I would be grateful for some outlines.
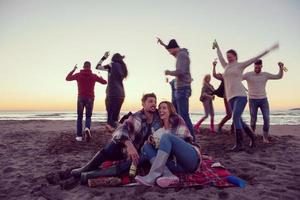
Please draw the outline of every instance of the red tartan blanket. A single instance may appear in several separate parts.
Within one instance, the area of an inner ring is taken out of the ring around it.
[[[214,162],[211,160],[202,160],[201,164],[197,170],[193,173],[189,174],[176,174],[179,178],[180,179],[180,183],[175,187],[186,187],[199,186],[203,186],[208,185],[218,187],[231,187],[235,186],[227,181],[227,177],[231,175],[231,173],[227,170],[223,168],[219,168],[211,167],[211,166]],[[122,177],[122,184],[125,185],[129,183],[131,183],[129,178],[127,175]],[[106,168],[111,166],[112,165],[116,164],[117,160],[116,162],[111,162],[109,161],[102,164],[102,168]]]

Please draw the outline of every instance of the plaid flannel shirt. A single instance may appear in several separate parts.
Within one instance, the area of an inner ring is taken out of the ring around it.
[[[158,111],[155,112],[153,116],[153,120],[151,124],[149,126],[147,123],[147,118],[144,112],[144,110],[141,110],[133,114],[121,125],[114,132],[112,140],[115,142],[123,142],[126,140],[130,140],[138,151],[140,151],[140,149],[148,138],[149,135],[153,134],[156,130],[160,128],[160,120],[159,116]]]

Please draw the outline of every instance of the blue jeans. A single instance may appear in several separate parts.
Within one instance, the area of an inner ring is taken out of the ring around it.
[[[92,98],[88,98],[78,97],[77,104],[77,135],[78,137],[82,137],[82,126],[83,112],[85,107],[85,112],[86,118],[85,123],[85,127],[90,129],[91,123],[91,118],[93,110],[94,99]]]
[[[199,156],[197,152],[192,145],[186,142],[182,139],[172,134],[163,134],[160,140],[160,145],[159,150],[160,150],[164,151],[170,155],[169,160],[167,161],[166,165],[172,172],[177,173],[182,173],[193,172],[197,169],[200,162],[200,160]],[[153,147],[154,146],[146,142],[143,147],[141,151],[141,155],[142,154],[144,158],[148,159],[149,161],[156,156],[158,150]],[[176,162],[170,158],[176,157]]]
[[[243,127],[247,127],[248,125],[243,121],[241,116],[242,116],[244,110],[247,103],[247,97],[243,96],[238,96],[229,100],[229,102],[232,112],[232,117],[234,125],[236,129],[243,129]]]
[[[263,99],[249,99],[249,104],[251,120],[251,123],[250,123],[253,130],[257,129],[256,128],[257,116],[258,108],[260,108],[261,112],[262,112],[264,124],[263,125],[263,132],[268,135],[269,129],[270,120],[269,115],[269,106],[268,99],[266,98]]]
[[[183,118],[194,140],[195,140],[195,136],[193,127],[189,114],[189,98],[191,95],[191,87],[189,86],[185,86],[175,90],[175,98],[177,110],[178,114]]]

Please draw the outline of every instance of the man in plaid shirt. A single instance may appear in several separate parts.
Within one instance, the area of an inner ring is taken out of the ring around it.
[[[140,158],[139,156],[140,150],[144,143],[153,132],[160,128],[160,119],[156,107],[156,95],[153,93],[150,93],[143,95],[142,100],[143,109],[133,114],[121,125],[116,129],[113,135],[112,141],[108,144],[101,150],[97,152],[95,156],[86,164],[82,167],[77,169],[72,170],[72,175],[76,177],[80,177],[81,173],[96,170],[103,162],[108,161],[113,161],[126,159],[127,156],[131,158],[132,162],[136,165],[138,164]],[[127,155],[123,153],[126,148]]]

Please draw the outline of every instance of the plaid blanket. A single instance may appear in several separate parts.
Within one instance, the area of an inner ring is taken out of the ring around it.
[[[179,177],[180,181],[179,185],[173,186],[171,187],[184,187],[201,186],[205,186],[209,185],[210,186],[220,187],[224,188],[225,187],[232,187],[236,186],[232,184],[227,181],[227,177],[231,175],[231,173],[227,170],[223,168],[219,168],[211,167],[211,166],[214,162],[211,160],[202,160],[201,164],[197,170],[193,173],[189,174],[183,173],[185,174],[175,174]],[[125,175],[121,176],[122,181],[122,185],[126,185],[127,184],[132,183],[127,174],[123,174]],[[118,163],[120,161],[115,161],[113,162],[109,161],[102,164],[102,168],[107,168]],[[140,175],[145,175],[144,173]]]

